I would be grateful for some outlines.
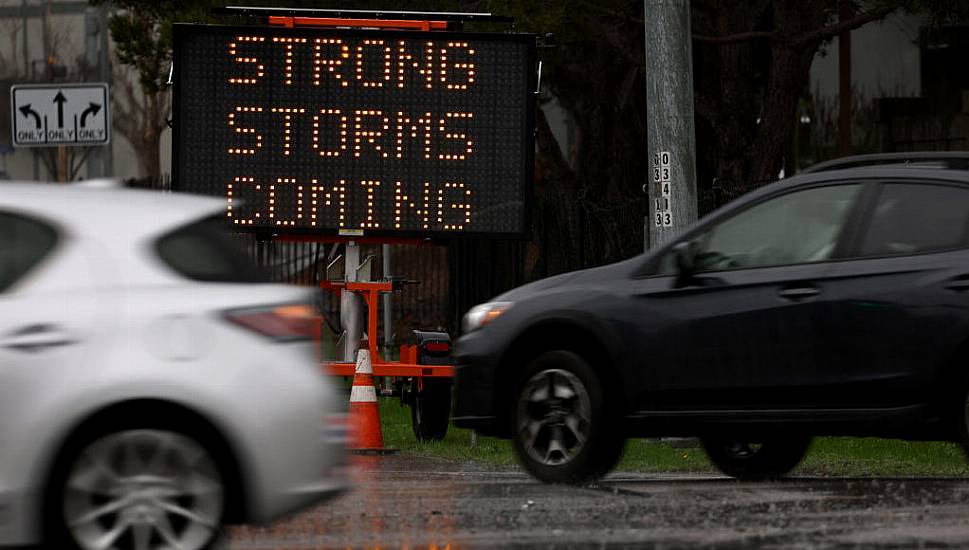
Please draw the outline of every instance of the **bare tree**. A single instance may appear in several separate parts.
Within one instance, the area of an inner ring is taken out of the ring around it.
[[[166,88],[147,95],[138,84],[136,72],[127,65],[116,64],[113,76],[114,88],[112,106],[114,114],[114,128],[130,142],[139,161],[140,173],[142,177],[159,176],[161,172],[159,154],[161,135],[166,127],[171,108],[170,93]]]
[[[15,18],[2,18],[0,21],[0,35],[9,39],[9,56],[5,55],[3,50],[0,50],[0,78],[17,78],[20,74],[20,65],[18,62],[18,55],[23,55],[18,47],[22,39],[20,33],[23,26],[22,20]]]

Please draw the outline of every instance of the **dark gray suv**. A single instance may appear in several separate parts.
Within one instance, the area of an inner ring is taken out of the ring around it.
[[[616,464],[627,437],[698,436],[711,460],[726,474],[747,480],[780,477],[798,465],[814,435],[845,435],[967,442],[967,395],[969,391],[969,172],[943,163],[905,165],[892,163],[843,169],[836,163],[759,189],[703,218],[668,247],[616,264],[557,276],[517,288],[471,310],[465,317],[465,334],[456,344],[455,425],[511,439],[521,462],[535,477],[548,482],[580,483],[604,475]]]

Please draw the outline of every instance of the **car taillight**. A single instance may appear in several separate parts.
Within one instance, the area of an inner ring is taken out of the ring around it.
[[[231,322],[278,341],[288,341],[312,339],[318,335],[320,318],[311,306],[303,304],[288,304],[281,305],[232,310],[225,313],[225,318]]]

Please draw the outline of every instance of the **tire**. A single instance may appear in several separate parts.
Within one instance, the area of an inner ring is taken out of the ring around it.
[[[952,399],[952,417],[954,420],[957,441],[960,445],[967,462],[969,462],[969,382],[962,381],[957,387],[962,387],[958,399]]]
[[[776,479],[783,477],[800,463],[807,451],[811,440],[810,436],[790,436],[765,439],[757,443],[729,437],[704,437],[700,439],[708,457],[724,474],[745,481],[756,481]]]
[[[415,387],[413,400],[411,407],[412,428],[418,441],[428,441],[444,439],[448,431],[451,407],[451,381],[446,379],[425,379],[423,383],[423,391],[417,392]]]
[[[625,440],[622,433],[616,399],[606,399],[602,382],[584,359],[573,352],[562,350],[544,352],[527,366],[514,393],[512,419],[512,437],[514,450],[523,468],[540,481],[559,484],[584,484],[597,480],[609,472],[621,458]]]
[[[219,540],[226,510],[225,477],[213,454],[200,439],[171,428],[150,428],[116,427],[92,432],[69,445],[59,459],[45,501],[45,522],[49,548],[91,550],[100,546],[94,542],[101,539],[103,547],[121,550],[146,550],[160,546],[199,550],[210,548]]]

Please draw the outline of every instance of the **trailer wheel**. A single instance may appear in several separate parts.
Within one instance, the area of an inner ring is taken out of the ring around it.
[[[414,384],[413,397],[411,405],[412,426],[416,437],[420,441],[442,440],[446,435],[448,429],[451,406],[451,379],[425,379],[423,383],[423,391],[417,391],[416,382]]]

